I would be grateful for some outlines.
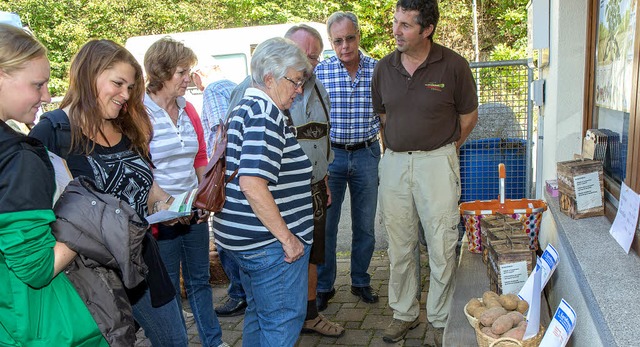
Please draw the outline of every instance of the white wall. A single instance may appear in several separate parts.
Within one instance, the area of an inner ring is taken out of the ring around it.
[[[550,0],[550,36],[549,65],[542,70],[541,78],[546,79],[545,88],[545,103],[541,110],[544,132],[542,161],[542,169],[543,181],[556,178],[556,162],[573,159],[573,153],[581,153],[581,147],[584,91],[587,21],[587,7],[584,1],[576,0]],[[541,244],[545,245],[555,239],[555,225],[551,220],[550,213],[545,213],[542,221],[540,238]]]
[[[543,180],[556,179],[556,162],[573,159],[573,154],[581,152],[584,95],[587,22],[587,1],[575,0],[550,0],[550,37],[549,66],[543,69],[541,78],[546,79],[545,104],[542,108],[544,135],[542,165]],[[562,297],[571,301],[573,307],[581,312],[589,312],[588,306],[580,296],[576,279],[572,274],[577,269],[564,258],[564,262],[558,269],[554,278],[547,286],[552,313]],[[581,323],[569,342],[569,346],[580,346],[583,342],[595,346],[603,346],[598,336],[591,331],[595,331],[591,317],[581,317]],[[559,242],[556,223],[548,210],[544,215],[541,227],[540,242],[543,248],[550,243],[563,252],[568,252]]]
[[[575,0],[550,0],[550,39],[549,66],[542,71],[542,78],[546,78],[545,104],[542,109],[544,128],[543,153],[543,180],[554,179],[556,175],[556,162],[573,159],[573,153],[580,153],[581,146],[585,72],[586,39],[587,27],[587,7],[585,1]]]
[[[544,133],[542,163],[542,169],[543,181],[556,178],[556,162],[573,159],[573,153],[581,153],[581,148],[585,71],[586,42],[587,24],[587,7],[583,0],[550,0],[550,36],[549,65],[542,70],[541,78],[546,79],[545,92],[545,103],[541,110]],[[550,242],[553,244],[556,239],[556,229],[548,211],[542,219],[540,241],[543,246]]]

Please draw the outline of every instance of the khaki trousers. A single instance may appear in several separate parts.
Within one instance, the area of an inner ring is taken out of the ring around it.
[[[419,288],[415,274],[418,264],[414,252],[418,243],[418,221],[422,223],[429,253],[430,280],[426,308],[428,321],[436,328],[444,327],[447,319],[453,292],[453,279],[456,267],[455,252],[458,236],[460,185],[459,163],[455,144],[450,144],[432,151],[396,152],[387,149],[379,164],[379,203],[384,226],[388,234],[390,266],[389,295],[389,306],[394,310],[394,318],[410,322],[419,316],[420,306],[416,298]]]

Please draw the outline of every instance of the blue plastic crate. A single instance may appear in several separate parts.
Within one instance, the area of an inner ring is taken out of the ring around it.
[[[460,169],[462,189],[461,201],[486,200],[497,199],[499,193],[498,164],[504,163],[506,168],[506,185],[505,194],[507,199],[521,199],[526,197],[526,173],[527,167],[526,162],[527,144],[526,140],[508,138],[504,139],[496,138],[489,138],[470,141],[466,141],[460,149]]]

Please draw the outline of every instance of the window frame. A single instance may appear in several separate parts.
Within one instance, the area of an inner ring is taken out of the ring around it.
[[[634,55],[632,71],[632,79],[631,102],[629,112],[629,128],[625,183],[636,192],[640,192],[640,97],[639,93],[640,75],[640,2],[636,2],[636,11],[634,49]],[[590,0],[589,5],[585,64],[586,68],[585,75],[583,118],[582,136],[589,129],[598,127],[597,121],[594,117],[595,111],[595,73],[597,32],[600,0]],[[619,201],[620,195],[620,185],[611,178],[605,175],[604,185],[605,193]],[[610,221],[614,220],[618,208],[609,199],[605,198],[605,214]]]

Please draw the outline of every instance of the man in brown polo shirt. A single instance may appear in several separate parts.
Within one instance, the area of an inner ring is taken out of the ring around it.
[[[408,330],[417,327],[420,308],[416,296],[418,287],[415,274],[418,264],[413,252],[418,242],[418,222],[422,223],[429,253],[430,283],[426,307],[428,320],[437,338],[427,345],[439,345],[451,302],[459,219],[458,202],[460,195],[460,180],[457,150],[476,124],[478,102],[475,82],[467,61],[455,52],[432,41],[439,17],[437,0],[398,0],[392,26],[398,49],[380,60],[375,69],[372,82],[373,110],[380,115],[383,125],[385,151],[379,167],[379,202],[384,225],[388,233],[390,266],[389,303],[394,312],[393,319],[383,336],[384,341],[395,342],[405,337]]]

